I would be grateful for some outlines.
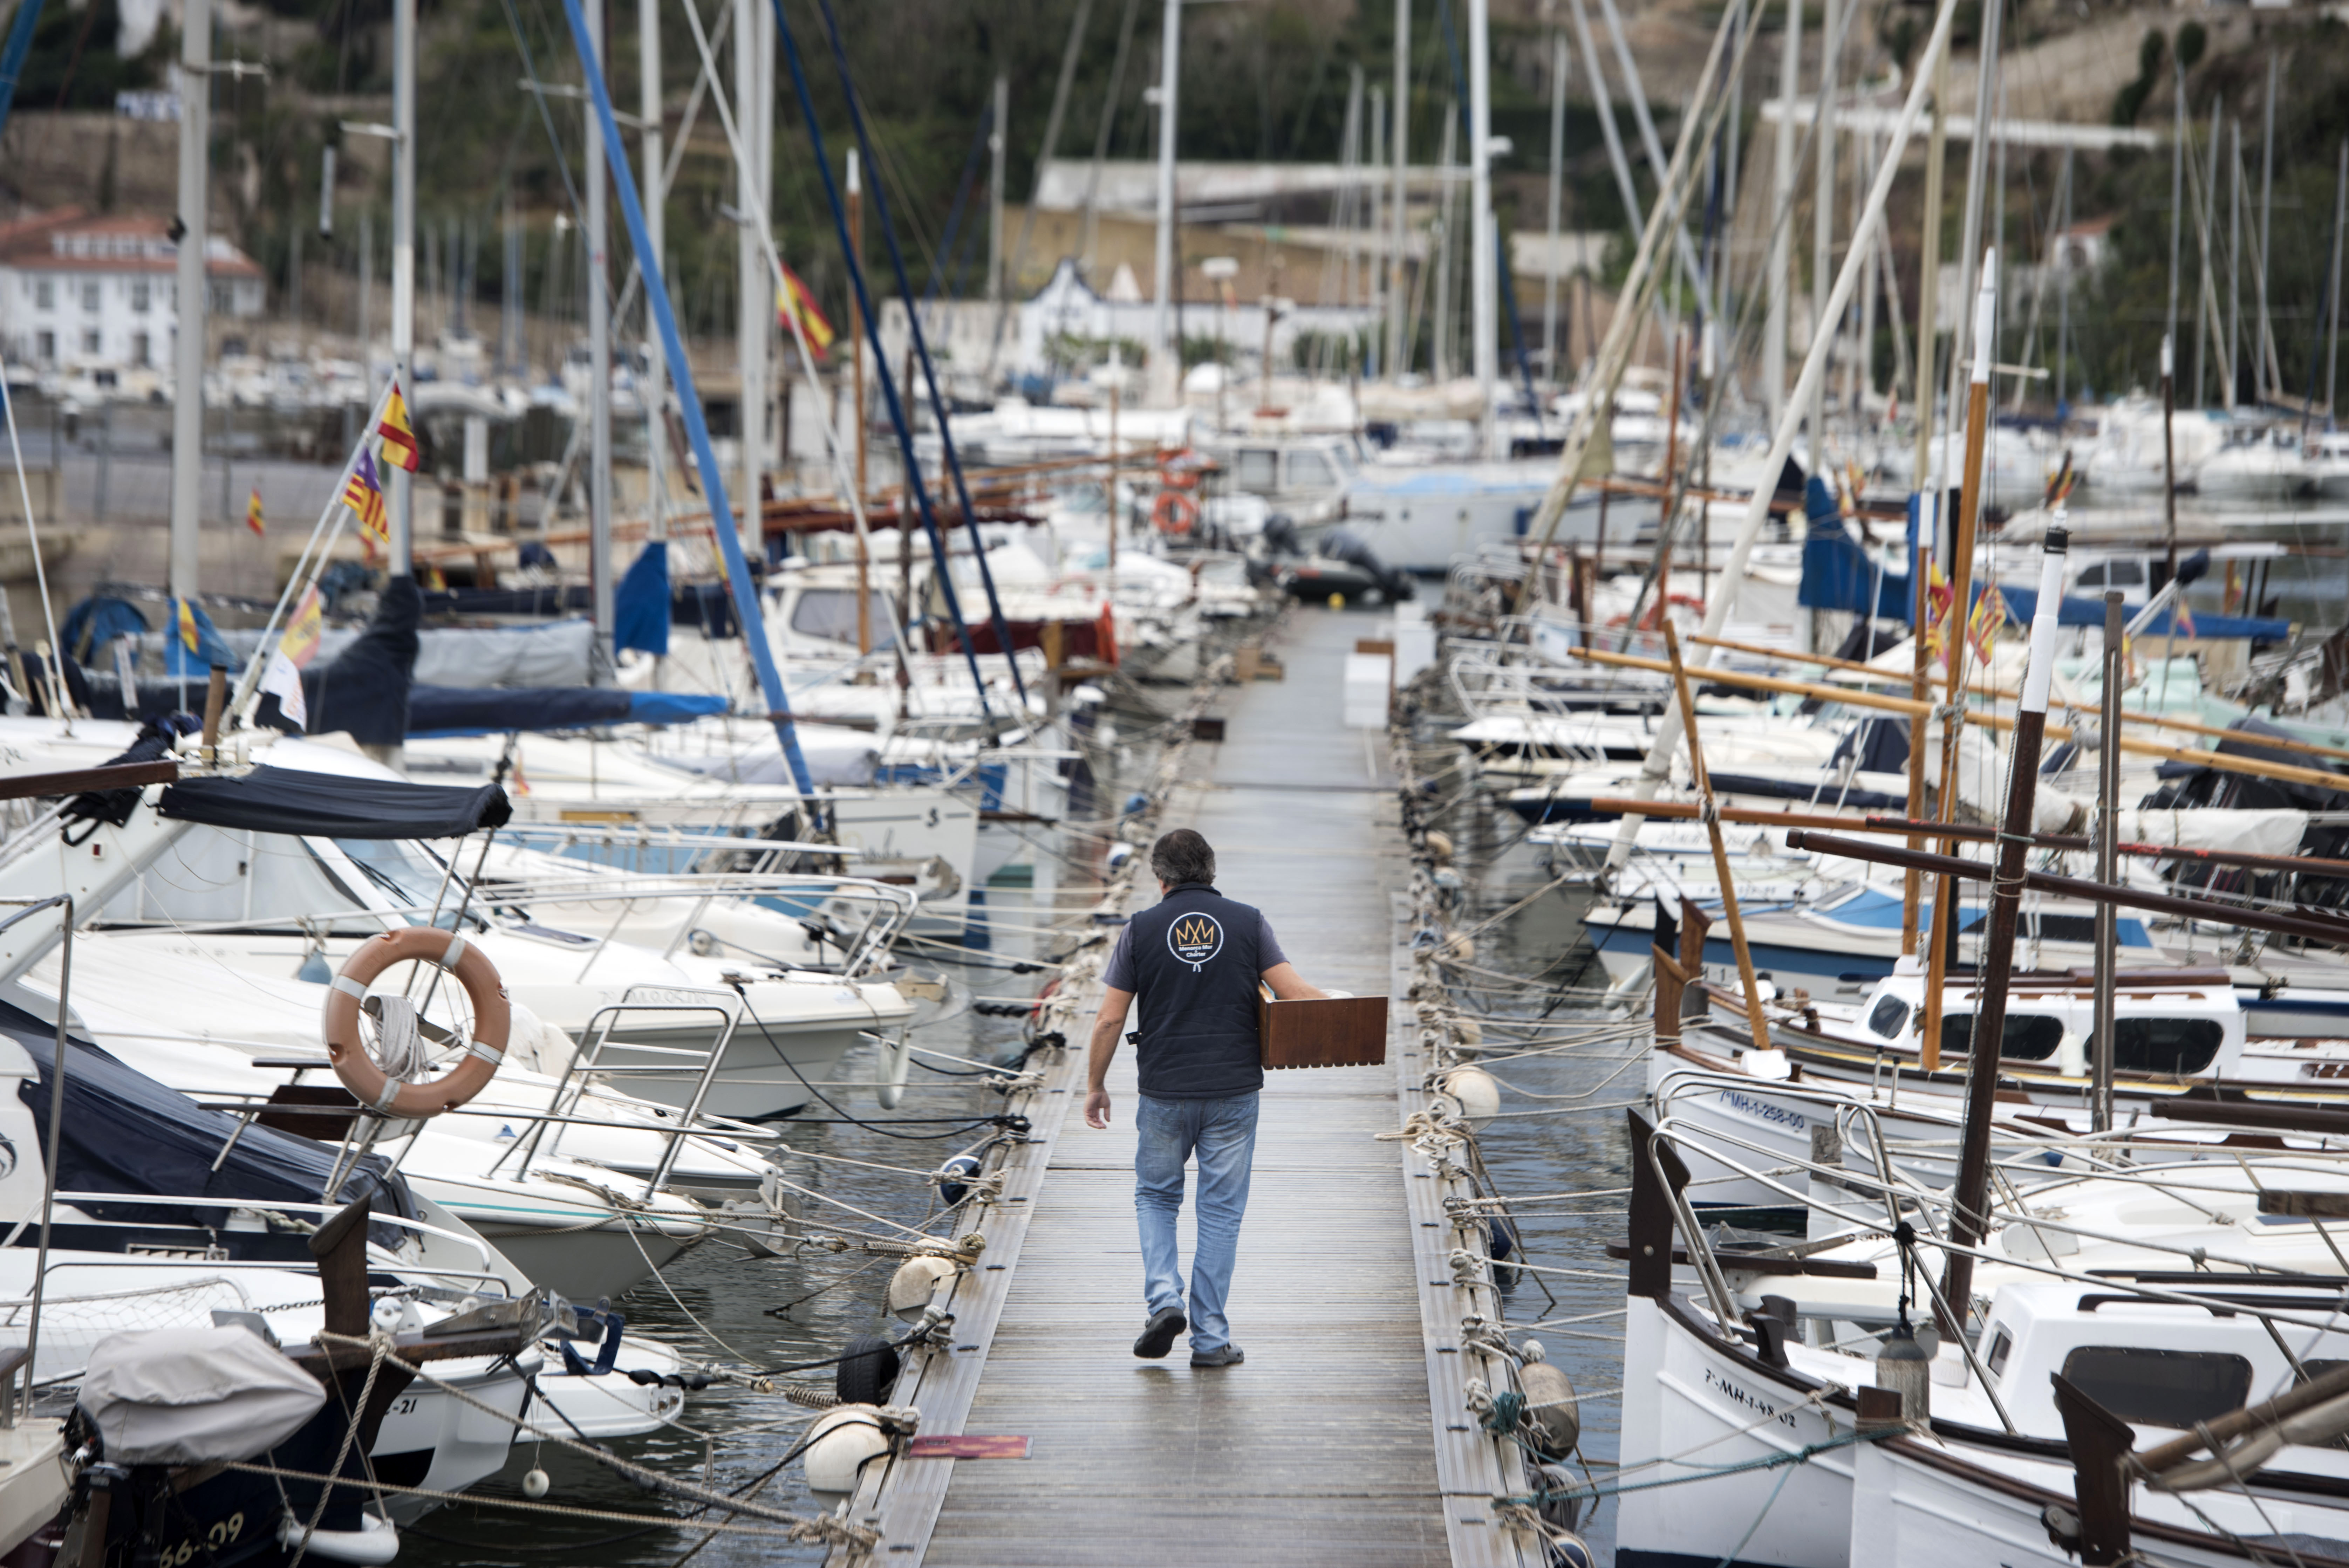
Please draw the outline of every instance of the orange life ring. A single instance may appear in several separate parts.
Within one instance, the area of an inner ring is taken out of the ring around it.
[[[1183,490],[1161,490],[1154,504],[1153,523],[1161,532],[1172,535],[1184,535],[1192,532],[1199,512],[1196,503]]]
[[[488,1084],[503,1057],[511,1029],[511,1006],[499,975],[487,956],[459,934],[434,927],[411,926],[382,934],[367,941],[345,962],[330,987],[324,1012],[324,1038],[337,1078],[360,1102],[388,1116],[403,1119],[430,1118],[466,1104]],[[429,1082],[408,1083],[390,1078],[365,1048],[358,1022],[368,984],[394,964],[411,960],[433,964],[449,972],[465,989],[473,1009],[475,1035],[455,1069]]]

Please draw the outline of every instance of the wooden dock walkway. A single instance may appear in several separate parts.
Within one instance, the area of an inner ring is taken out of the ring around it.
[[[1458,1315],[1470,1300],[1442,1264],[1454,1242],[1422,1158],[1380,1139],[1422,1101],[1408,1007],[1400,1006],[1389,1067],[1272,1074],[1264,1096],[1250,1202],[1228,1310],[1244,1367],[1194,1372],[1183,1340],[1164,1362],[1136,1360],[1130,1346],[1143,1319],[1133,1173],[1135,1077],[1131,1047],[1123,1048],[1112,1078],[1112,1128],[1094,1132],[1081,1119],[1089,1005],[1039,1103],[1030,1160],[1008,1171],[982,1269],[954,1296],[956,1350],[927,1358],[894,1396],[923,1409],[923,1432],[1028,1436],[1026,1461],[898,1460],[853,1500],[849,1516],[883,1532],[870,1563],[957,1568],[1047,1568],[1065,1564],[1344,1564],[1362,1568],[1539,1561],[1528,1539],[1495,1526],[1489,1494],[1518,1483],[1463,1408]],[[1196,826],[1217,850],[1221,892],[1265,909],[1291,962],[1314,984],[1369,995],[1388,989],[1399,973],[1394,892],[1409,876],[1381,735],[1340,727],[1341,663],[1370,618],[1309,609],[1291,620],[1281,647],[1287,678],[1222,694],[1229,739],[1194,748],[1164,824]],[[1180,1235],[1187,1271],[1194,1224],[1186,1203]],[[1139,903],[1157,897],[1145,875]]]

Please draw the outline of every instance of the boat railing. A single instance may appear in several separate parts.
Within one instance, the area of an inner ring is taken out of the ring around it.
[[[1669,1171],[1654,1153],[1660,1137],[1671,1146],[1682,1189],[1687,1186],[1686,1163],[1677,1150],[1689,1149],[1738,1178],[1781,1194],[1792,1207],[1806,1206],[1845,1223],[1851,1233],[1831,1239],[1836,1245],[1867,1234],[1882,1235],[1888,1229],[1874,1214],[1842,1209],[1819,1190],[1796,1190],[1787,1179],[1818,1177],[1849,1193],[1915,1196],[1920,1203],[1917,1243],[2102,1291],[2127,1291],[2156,1304],[2203,1305],[2199,1299],[2128,1278],[2153,1270],[2072,1270],[2044,1257],[1992,1249],[1989,1242],[1961,1246],[1931,1222],[1934,1212],[1950,1205],[1951,1195],[1893,1183],[1839,1163],[1831,1166],[1758,1142],[1715,1125],[1694,1125],[1666,1116],[1650,1132],[1650,1151],[1661,1180]],[[2002,1209],[1993,1208],[1993,1216],[2087,1241],[2123,1243],[2144,1252],[2175,1256],[2218,1284],[2250,1283],[2278,1274],[2272,1264],[2147,1236],[2128,1236],[2033,1215],[2021,1221]],[[2272,1307],[2248,1305],[2240,1310],[2280,1326],[2339,1332],[2341,1315],[2296,1304]],[[1735,1321],[1733,1296],[1728,1293],[1720,1256],[1706,1239],[1702,1253],[1691,1243],[1688,1254],[1710,1296],[1715,1283],[1723,1288],[1713,1305],[1730,1304],[1728,1321]],[[1790,1240],[1788,1246],[1771,1249],[1762,1256],[1793,1256],[1795,1250],[1817,1251],[1818,1243]],[[1675,1212],[1685,1212],[1685,1233],[1702,1235],[1683,1193],[1675,1202]],[[1957,1340],[1986,1387],[1992,1387],[1964,1336]],[[1927,1271],[1920,1268],[1918,1278],[1951,1322]],[[2111,1179],[2162,1184],[2140,1172],[2114,1172]],[[1731,1150],[1759,1157],[1765,1164],[1745,1165]],[[2241,1270],[2240,1274],[2209,1271],[2212,1264]]]
[[[117,1191],[112,1192],[58,1191],[54,1197],[58,1204],[130,1204],[206,1210],[243,1211],[261,1216],[314,1214],[331,1217],[343,1212],[348,1204],[214,1196],[188,1196]],[[369,1224],[383,1225],[456,1243],[476,1253],[483,1264],[480,1278],[499,1282],[502,1294],[512,1294],[502,1275],[494,1272],[492,1252],[481,1238],[391,1212],[374,1211],[369,1213]],[[475,1273],[395,1260],[396,1266],[437,1276],[472,1278]],[[104,1220],[88,1214],[74,1222],[99,1227],[128,1230],[154,1229],[150,1222]],[[284,1261],[207,1259],[206,1266],[288,1268]],[[140,1260],[75,1259],[76,1266],[128,1266]],[[150,1263],[186,1261],[150,1257]]]
[[[727,871],[664,872],[610,872],[567,878],[555,875],[512,877],[484,875],[474,892],[478,901],[493,912],[527,904],[598,906],[616,903],[624,906],[583,963],[580,982],[617,934],[632,908],[640,903],[690,899],[694,903],[661,952],[668,959],[689,942],[702,918],[718,901],[812,900],[815,907],[856,906],[866,910],[862,926],[853,932],[833,928],[843,956],[838,974],[853,980],[873,972],[891,951],[896,937],[917,912],[919,899],[912,889],[871,879],[805,874]]]
[[[488,1174],[494,1175],[514,1157],[513,1178],[523,1179],[544,1144],[549,1156],[559,1152],[563,1136],[558,1128],[573,1123],[580,1100],[597,1084],[689,1079],[691,1086],[686,1103],[667,1134],[663,1152],[645,1186],[644,1200],[649,1202],[668,1179],[685,1140],[698,1132],[703,1105],[748,1005],[739,993],[725,988],[638,985],[628,987],[619,1002],[604,1005],[591,1016],[578,1047],[555,1084],[544,1116],[533,1116],[531,1127],[492,1163]],[[705,1046],[676,1046],[623,1039],[617,1043],[631,1057],[657,1058],[607,1066],[602,1059],[620,1026],[633,1016],[673,1017],[680,1014],[709,1014],[719,1019],[716,1038]],[[551,1143],[545,1143],[549,1126],[558,1127]]]

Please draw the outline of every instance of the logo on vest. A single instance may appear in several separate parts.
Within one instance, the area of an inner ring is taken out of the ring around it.
[[[1224,943],[1224,934],[1219,924],[1212,916],[1198,913],[1183,914],[1169,929],[1167,941],[1170,951],[1178,960],[1190,965],[1195,973],[1220,952]]]

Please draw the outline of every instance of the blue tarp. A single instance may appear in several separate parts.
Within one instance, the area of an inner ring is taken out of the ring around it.
[[[631,693],[632,702],[628,717],[633,722],[650,724],[688,723],[704,717],[712,717],[726,712],[727,699],[720,696],[654,692]]]
[[[1805,508],[1807,524],[1797,603],[1804,607],[1867,614],[1872,587],[1876,595],[1875,616],[1907,622],[1914,604],[1909,575],[1885,573],[1868,555],[1847,528],[1832,494],[1823,479],[1813,475],[1805,487]]]
[[[1805,543],[1798,603],[1806,608],[1867,614],[1871,583],[1876,587],[1875,616],[1904,622],[1910,620],[1914,601],[1910,576],[1879,572],[1831,509],[1823,518],[1818,511],[1821,482],[1814,478],[1806,509],[1811,513],[1809,535]],[[2193,613],[2190,631],[2181,621],[2173,634],[2210,639],[2244,638],[2265,642],[2282,641],[2290,635],[2289,622],[2272,619]],[[2065,598],[2059,610],[2060,625],[2102,627],[2106,614],[2101,598]],[[2036,589],[2001,584],[2013,621],[2027,626],[2036,609]],[[2165,608],[2137,635],[2173,635],[2170,611]],[[1914,532],[1914,501],[1911,498],[1911,529]]]
[[[87,666],[102,660],[108,645],[119,636],[140,636],[150,629],[142,613],[127,600],[107,595],[92,595],[77,603],[68,613],[59,634],[64,645],[78,663]]]
[[[725,698],[715,696],[631,692],[618,688],[576,687],[547,688],[462,688],[418,685],[409,696],[409,735],[442,737],[532,731],[575,730],[625,723],[668,724],[688,722],[725,710]]]
[[[2267,642],[2280,642],[2290,636],[2290,623],[2282,620],[2190,613],[2190,624],[2182,620],[2172,632],[2170,611],[2167,607],[2133,635],[2195,637],[2209,639],[2244,638]],[[2058,620],[2060,625],[2103,627],[2106,608],[2100,599],[2065,597],[2060,607]],[[2034,615],[2037,603],[2036,589],[2001,585],[2013,620],[2026,625]],[[2131,607],[2125,613],[2133,616],[2138,607]]]
[[[670,594],[666,541],[648,541],[617,586],[615,596],[615,652],[637,649],[660,657],[667,654],[670,614]]]

